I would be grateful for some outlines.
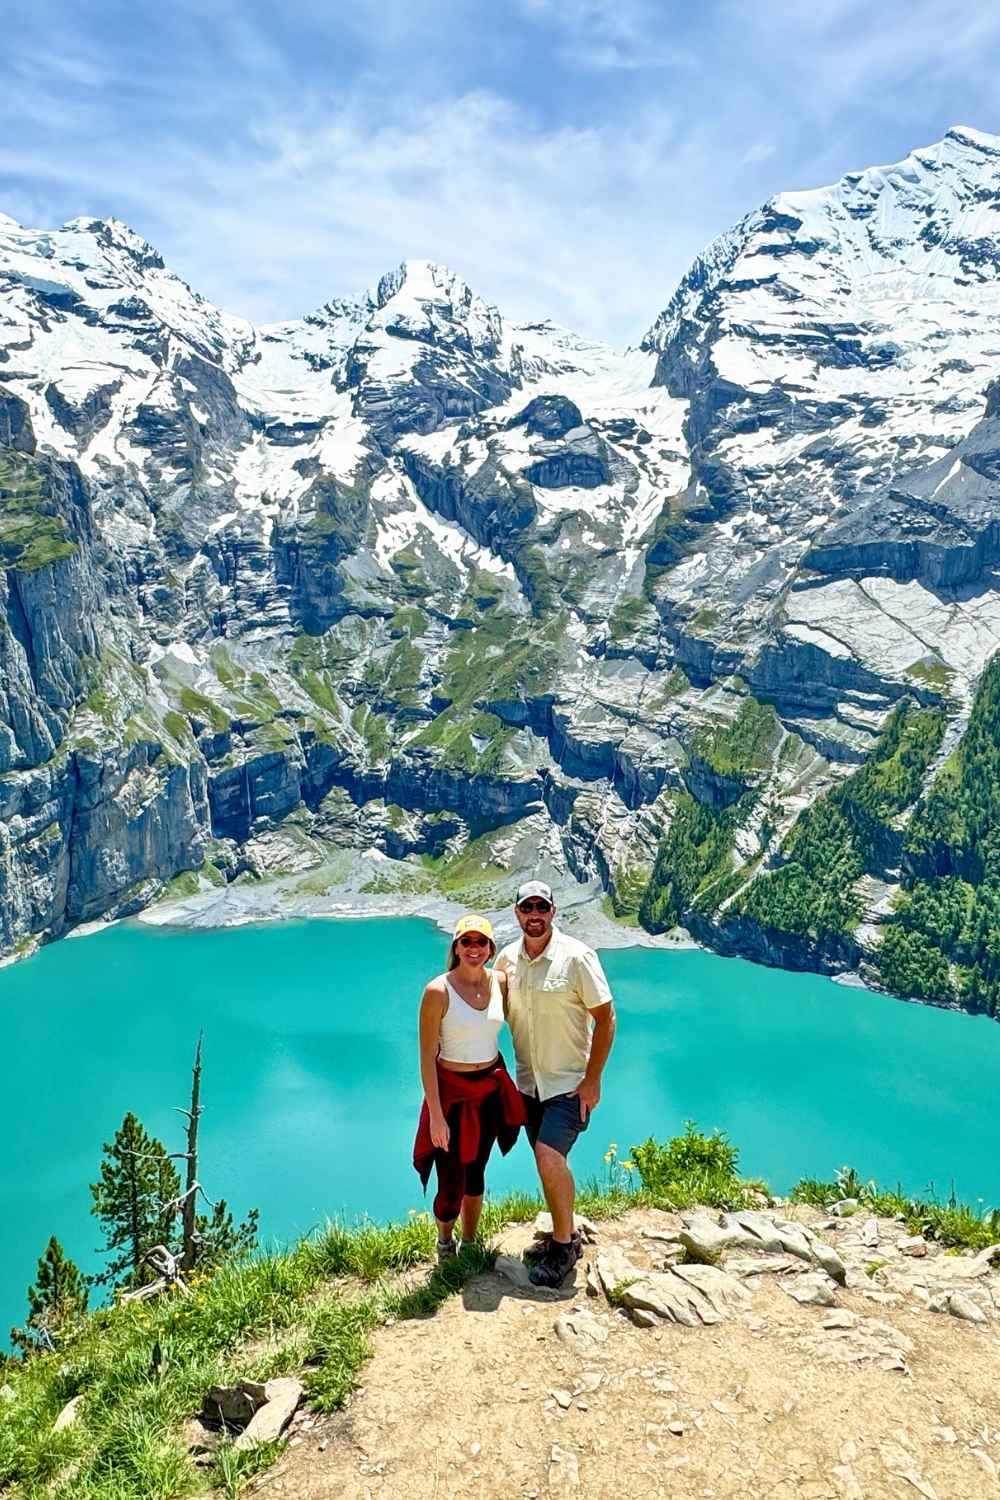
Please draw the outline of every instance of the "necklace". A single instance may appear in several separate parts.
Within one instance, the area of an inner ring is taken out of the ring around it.
[[[487,990],[484,988],[482,975],[472,983],[472,999],[481,1004],[487,997]]]

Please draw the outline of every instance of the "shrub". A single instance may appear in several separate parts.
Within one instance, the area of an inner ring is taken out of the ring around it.
[[[686,1207],[697,1203],[724,1209],[732,1209],[748,1205],[762,1189],[756,1184],[740,1178],[737,1172],[738,1150],[719,1129],[707,1135],[698,1131],[694,1122],[688,1121],[683,1134],[661,1144],[650,1138],[643,1144],[632,1148],[631,1156],[638,1171],[644,1194],[660,1207]]]

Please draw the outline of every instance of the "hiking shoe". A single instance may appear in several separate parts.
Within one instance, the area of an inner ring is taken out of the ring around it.
[[[567,1245],[551,1241],[543,1258],[529,1269],[529,1281],[537,1287],[555,1288],[560,1286],[582,1255],[582,1244],[572,1239]]]
[[[552,1242],[550,1234],[541,1239],[535,1241],[524,1250],[522,1259],[529,1266],[537,1264],[545,1257],[549,1250]],[[579,1259],[582,1252],[582,1233],[578,1230],[573,1230],[570,1242],[576,1246],[578,1252],[576,1258]]]
[[[454,1238],[447,1241],[438,1240],[437,1245],[437,1259],[439,1266],[456,1257],[458,1251],[458,1247]]]

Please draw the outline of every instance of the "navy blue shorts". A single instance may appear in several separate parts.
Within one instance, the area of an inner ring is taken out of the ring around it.
[[[539,1141],[566,1157],[569,1153],[578,1135],[588,1128],[589,1120],[581,1120],[581,1107],[579,1095],[564,1093],[542,1101],[530,1095],[522,1094],[527,1113],[526,1134],[533,1149]]]

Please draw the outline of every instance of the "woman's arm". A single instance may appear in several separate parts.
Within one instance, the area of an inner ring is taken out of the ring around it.
[[[449,1129],[441,1107],[437,1066],[441,1022],[447,1006],[447,998],[443,985],[433,980],[425,989],[421,1002],[419,1020],[419,1049],[421,1078],[430,1116],[431,1139],[434,1147],[447,1151],[449,1143]]]
[[[494,967],[493,971],[496,975],[500,987],[502,999],[504,1016],[506,1020],[508,1016],[508,975],[506,970]]]

